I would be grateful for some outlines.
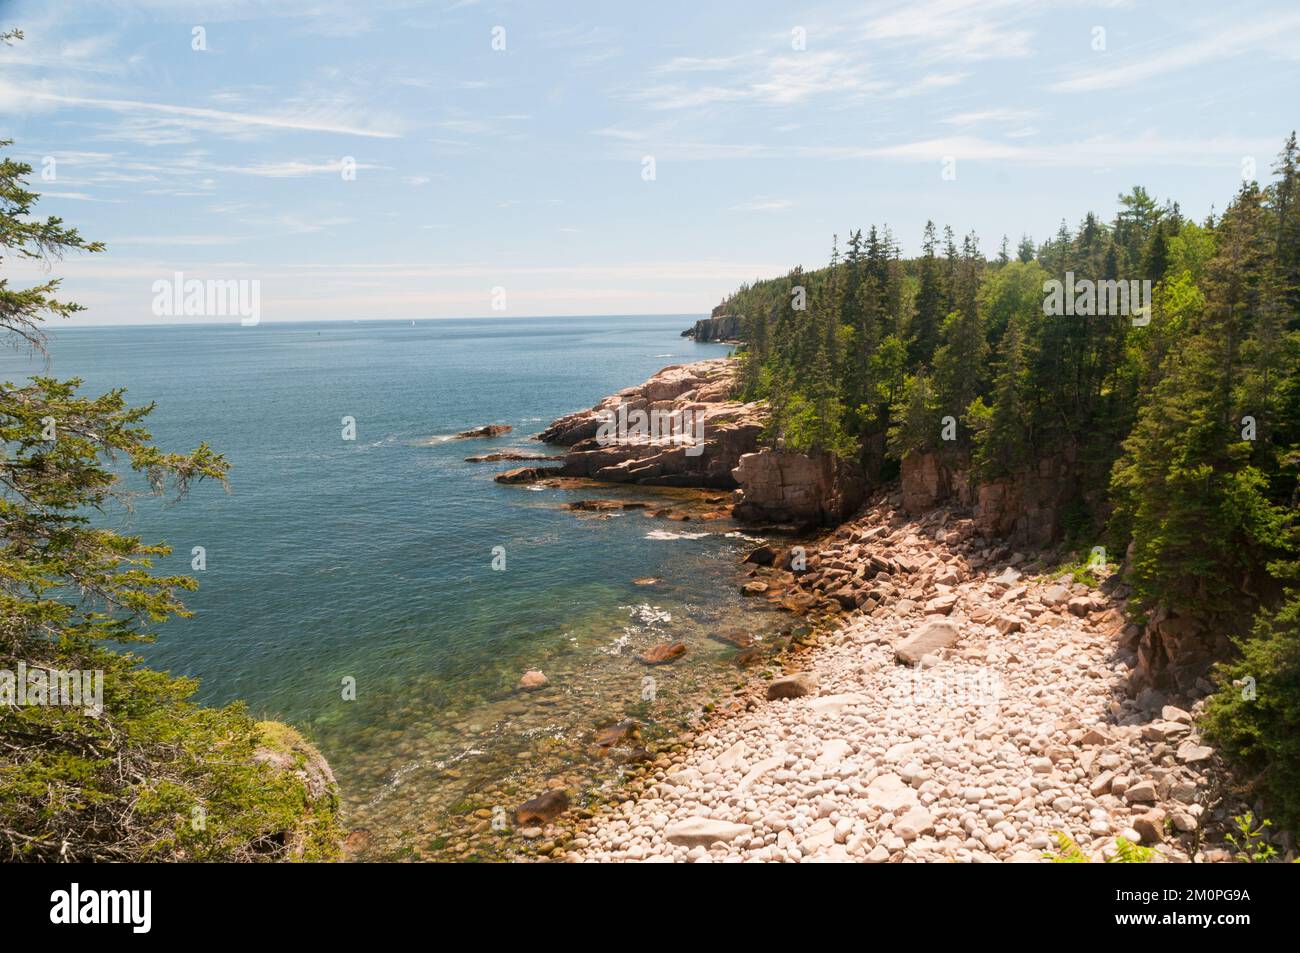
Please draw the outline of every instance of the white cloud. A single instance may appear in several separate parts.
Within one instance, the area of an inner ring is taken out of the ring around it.
[[[946,124],[957,125],[982,125],[998,123],[1021,123],[1036,118],[1040,115],[1039,110],[1029,109],[994,108],[957,114],[941,120]]]
[[[133,115],[163,115],[193,131],[218,132],[227,127],[249,127],[316,132],[382,139],[400,138],[400,133],[395,130],[341,122],[320,113],[305,112],[278,114],[242,112],[160,103],[131,99],[119,99],[57,93],[35,85],[24,88],[0,79],[0,102],[14,108],[34,102],[54,107],[68,106],[101,109]]]
[[[752,200],[738,203],[730,207],[730,211],[782,211],[795,207],[791,200],[760,197]]]
[[[1173,48],[1149,52],[1140,51],[1117,63],[1118,53],[1098,57],[1098,65],[1051,85],[1049,89],[1056,92],[1079,93],[1127,87],[1154,77],[1257,50],[1270,49],[1282,53],[1278,43],[1296,44],[1296,37],[1292,35],[1300,28],[1300,12],[1287,15],[1250,19],[1240,24],[1221,28],[1215,25],[1203,36]]]

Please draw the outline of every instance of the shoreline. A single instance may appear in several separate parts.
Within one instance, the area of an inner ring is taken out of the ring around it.
[[[1022,553],[1007,553],[974,570],[975,552],[1005,548],[981,542],[959,510],[943,508],[909,519],[887,492],[825,541],[858,548],[859,566],[893,549],[918,567],[904,584],[866,611],[854,610],[782,660],[780,677],[737,694],[743,698],[644,768],[616,805],[605,805],[576,832],[569,862],[645,861],[686,862],[1038,862],[1058,848],[1057,832],[1065,833],[1091,861],[1115,855],[1117,837],[1156,850],[1156,860],[1213,862],[1233,859],[1221,837],[1233,813],[1246,808],[1226,795],[1222,765],[1195,732],[1199,703],[1182,708],[1151,691],[1129,699],[1123,688],[1132,665],[1131,631],[1120,614],[1124,585],[1114,574],[1103,583],[1107,591],[1056,582]],[[951,627],[956,636],[909,646],[931,624]]]

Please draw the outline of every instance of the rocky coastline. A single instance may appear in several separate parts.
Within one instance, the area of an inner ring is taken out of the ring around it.
[[[559,478],[586,478],[600,482],[665,487],[695,487],[733,491],[733,517],[754,525],[779,525],[788,529],[835,526],[858,510],[865,493],[866,480],[859,469],[828,454],[813,456],[768,448],[762,442],[768,414],[764,403],[734,400],[736,364],[732,358],[721,358],[665,367],[642,384],[623,389],[589,409],[565,415],[535,436],[538,441],[565,448],[557,466],[519,466],[496,475],[498,483],[526,484]]]
[[[777,539],[751,550],[741,567],[741,592],[807,619],[809,633],[759,652],[741,630],[714,636],[736,647],[743,676],[727,702],[705,710],[686,733],[655,748],[642,747],[633,723],[606,747],[633,751],[621,777],[594,791],[534,792],[563,808],[544,816],[531,801],[516,812],[526,858],[569,861],[800,862],[1039,862],[1068,847],[1095,861],[1113,857],[1121,840],[1153,849],[1156,861],[1221,861],[1234,859],[1224,836],[1233,817],[1250,808],[1234,800],[1226,770],[1196,729],[1208,683],[1202,679],[1170,685],[1146,678],[1148,633],[1126,621],[1123,567],[1101,565],[1081,575],[1048,536],[1021,533],[1003,500],[1027,500],[1050,522],[1053,503],[1043,492],[1012,486],[1000,495],[969,486],[951,460],[906,460],[902,480],[868,495],[866,479],[853,466],[763,447],[764,406],[732,400],[734,363],[718,359],[670,367],[586,410],[557,419],[537,439],[566,448],[557,467],[527,467],[497,475],[503,483],[579,479],[605,483],[732,490],[731,517],[777,531]],[[696,415],[703,421],[701,451],[690,455],[677,438],[601,433],[601,424],[621,409]],[[671,665],[683,647],[668,642],[639,657],[645,666]],[[1295,845],[1282,840],[1277,847],[1290,859]],[[613,502],[577,511],[623,508]]]

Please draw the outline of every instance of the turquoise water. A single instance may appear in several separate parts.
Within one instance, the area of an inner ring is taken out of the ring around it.
[[[637,710],[645,670],[630,656],[664,638],[686,638],[691,649],[686,663],[654,670],[663,711],[725,663],[729,650],[706,634],[757,612],[735,596],[735,561],[748,543],[728,523],[673,523],[631,512],[602,520],[564,510],[567,499],[636,495],[624,488],[534,490],[495,483],[491,476],[515,463],[466,463],[464,456],[509,448],[539,449],[527,437],[561,414],[585,407],[667,365],[723,355],[726,346],[696,344],[678,335],[694,316],[395,322],[59,329],[51,335],[49,368],[11,351],[0,356],[0,375],[13,381],[33,373],[82,378],[89,393],[124,385],[131,403],[158,402],[148,424],[161,447],[184,450],[205,439],[231,461],[231,492],[202,485],[176,507],[142,499],[133,514],[113,517],[121,527],[173,545],[158,570],[189,573],[193,546],[207,550],[199,590],[187,599],[194,618],[167,623],[142,653],[153,666],[201,678],[200,699],[215,704],[242,698],[254,713],[297,723],[318,741],[337,772],[356,822],[399,838],[450,801],[510,776],[535,757],[538,772],[565,770],[568,763],[540,738],[575,740],[601,713]],[[447,441],[454,431],[494,422],[512,424],[515,432],[493,440]],[[541,667],[553,680],[547,691],[523,698],[512,689],[522,670]],[[342,440],[343,417],[356,420],[356,440]],[[506,570],[493,570],[494,547],[504,547]],[[342,698],[347,678],[356,680],[356,700]],[[636,586],[637,577],[661,577],[656,586]]]

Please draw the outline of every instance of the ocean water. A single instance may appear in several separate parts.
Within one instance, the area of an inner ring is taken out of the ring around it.
[[[125,386],[131,404],[157,403],[147,425],[163,448],[187,449],[204,439],[231,460],[230,492],[205,484],[176,506],[149,497],[107,518],[118,527],[174,547],[158,570],[190,573],[193,547],[207,552],[199,590],[185,600],[195,615],[160,626],[157,642],[139,650],[150,665],[201,679],[200,700],[218,705],[242,699],[255,714],[294,722],[319,744],[340,779],[350,824],[367,830],[371,856],[427,856],[456,835],[452,819],[532,790],[592,762],[589,732],[603,721],[634,715],[647,732],[669,732],[681,715],[727,679],[731,648],[708,637],[720,627],[742,626],[761,637],[789,620],[737,596],[736,559],[753,542],[726,519],[675,523],[631,511],[604,518],[567,511],[564,502],[597,496],[662,500],[707,511],[699,493],[612,488],[540,489],[496,484],[492,475],[517,463],[465,463],[468,455],[512,448],[546,449],[527,438],[562,413],[584,408],[667,365],[723,355],[728,349],[679,337],[695,317],[513,319],[56,329],[51,333],[49,365],[9,350],[0,355],[0,376],[13,382],[34,373],[81,378],[89,394]],[[632,656],[655,642],[681,638],[689,644],[685,660],[649,671]],[[447,441],[454,432],[486,423],[510,423],[515,432],[492,440]],[[545,670],[552,684],[534,695],[513,690],[521,672]],[[356,440],[343,440],[344,417],[355,419]],[[347,680],[355,680],[355,700],[344,699]],[[493,569],[494,555],[503,552],[505,570]],[[647,703],[645,676],[655,680]]]

